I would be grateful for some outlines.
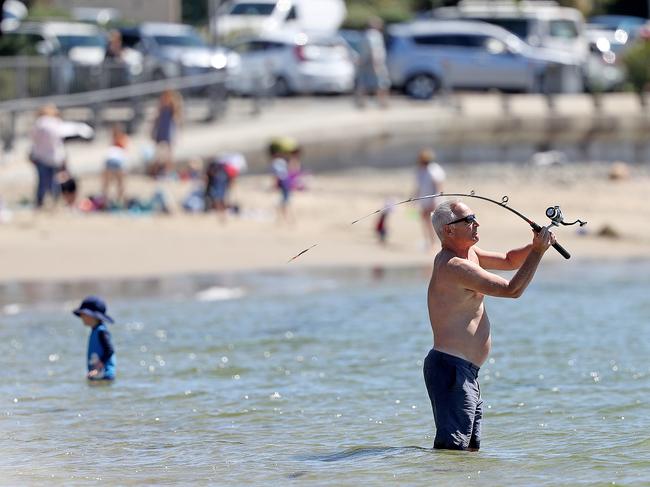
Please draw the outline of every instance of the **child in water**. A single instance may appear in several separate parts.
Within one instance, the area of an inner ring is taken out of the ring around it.
[[[115,377],[115,355],[110,333],[107,328],[106,323],[113,323],[114,321],[111,317],[106,314],[106,306],[103,300],[96,296],[89,296],[84,299],[79,307],[72,312],[80,318],[85,326],[91,327],[91,333],[89,339],[87,357],[87,379],[92,381],[99,380],[112,381]]]

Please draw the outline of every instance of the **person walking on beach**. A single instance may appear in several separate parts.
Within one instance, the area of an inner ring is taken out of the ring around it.
[[[443,191],[443,183],[446,177],[445,171],[435,160],[435,152],[430,149],[423,149],[418,154],[416,174],[416,188],[414,197],[418,198],[438,193]],[[418,201],[421,222],[425,238],[425,245],[428,250],[434,246],[436,241],[435,233],[432,223],[431,216],[436,207],[436,202],[435,198],[427,198]]]
[[[84,325],[91,328],[91,333],[89,338],[87,356],[87,379],[93,381],[100,380],[109,381],[115,379],[115,351],[112,344],[110,332],[108,330],[106,324],[115,322],[112,318],[106,314],[106,304],[102,299],[96,296],[87,296],[78,308],[73,310],[73,314],[81,318]]]
[[[477,451],[480,447],[482,412],[482,401],[478,379],[479,368],[487,358],[491,347],[490,324],[483,300],[485,296],[517,298],[521,296],[531,281],[545,252],[555,241],[555,236],[545,227],[533,236],[532,243],[505,253],[486,251],[477,247],[479,222],[476,216],[467,205],[457,200],[441,203],[432,216],[434,227],[443,247],[435,257],[433,271],[428,290],[428,310],[435,344],[424,361],[423,371],[425,383],[432,406],[436,430],[434,448]],[[485,270],[518,270],[510,280]]]
[[[152,137],[156,145],[156,156],[154,161],[148,171],[151,176],[156,177],[163,176],[170,173],[173,167],[173,145],[178,127],[181,123],[182,119],[182,104],[180,96],[177,92],[170,90],[166,90],[160,95],[157,114],[153,124]]]
[[[278,216],[280,220],[287,221],[291,219],[289,208],[290,197],[292,192],[292,187],[289,166],[289,162],[291,154],[297,146],[297,143],[292,139],[288,137],[280,137],[272,140],[269,145],[270,169],[273,177],[274,186],[279,190],[280,196],[280,202],[278,208]]]
[[[112,141],[106,155],[104,170],[102,174],[102,196],[107,207],[111,207],[109,196],[109,190],[111,185],[115,184],[116,194],[115,202],[119,207],[125,203],[125,190],[124,186],[125,174],[125,167],[127,156],[126,149],[129,143],[129,139],[123,129],[122,124],[117,123],[112,126]]]
[[[367,29],[365,30],[361,39],[359,56],[357,70],[357,82],[355,92],[356,103],[361,108],[365,106],[365,97],[370,94],[375,94],[378,102],[381,107],[386,107],[388,103],[388,97],[390,85],[390,81],[388,71],[386,64],[386,51],[383,30],[383,21],[377,17],[373,17],[368,22]]]
[[[55,199],[59,194],[59,183],[56,178],[57,174],[66,169],[66,153],[64,145],[64,140],[69,137],[78,136],[88,139],[94,135],[93,129],[85,123],[67,122],[61,119],[59,111],[55,105],[47,104],[39,109],[37,118],[31,131],[32,146],[29,156],[30,161],[34,164],[37,171],[37,184],[35,193],[35,208],[42,208],[45,196],[49,194]]]

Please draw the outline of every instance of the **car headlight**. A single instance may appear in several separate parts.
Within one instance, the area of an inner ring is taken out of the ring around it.
[[[211,60],[211,66],[216,69],[222,69],[226,67],[227,63],[228,60],[226,55],[222,53],[216,53],[212,55]]]

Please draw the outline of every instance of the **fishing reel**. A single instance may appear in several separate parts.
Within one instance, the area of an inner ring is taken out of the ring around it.
[[[588,223],[579,219],[569,223],[565,222],[564,219],[561,208],[556,205],[547,208],[545,214],[552,221],[548,227],[561,225],[568,226],[577,224],[581,227]]]

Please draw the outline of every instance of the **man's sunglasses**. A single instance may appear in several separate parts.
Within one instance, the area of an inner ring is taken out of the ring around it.
[[[477,223],[477,219],[475,214],[471,214],[453,221],[448,223],[448,225],[450,225],[462,222],[469,223],[467,224]]]

